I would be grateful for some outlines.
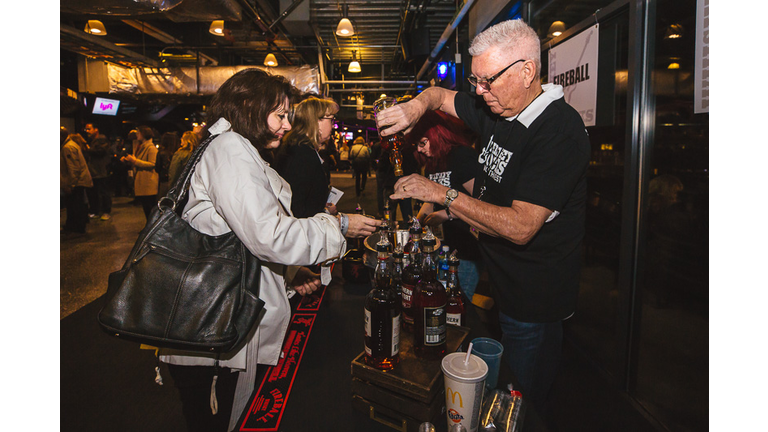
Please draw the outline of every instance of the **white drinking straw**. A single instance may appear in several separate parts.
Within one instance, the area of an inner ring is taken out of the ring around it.
[[[470,341],[468,348],[466,356],[464,362],[465,365],[468,365],[473,345],[472,341],[471,343]]]

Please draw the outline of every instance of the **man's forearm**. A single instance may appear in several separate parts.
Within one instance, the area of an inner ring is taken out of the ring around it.
[[[461,192],[450,207],[451,214],[463,220],[473,228],[489,235],[503,238],[513,243],[523,245],[530,241],[543,225],[547,215],[552,212],[542,207],[524,202],[516,201],[509,207],[496,206],[471,197]]]
[[[440,87],[429,87],[420,93],[414,100],[415,100],[423,104],[424,108],[424,112],[431,110],[440,110],[455,117],[456,115],[453,101],[456,93],[457,92]]]

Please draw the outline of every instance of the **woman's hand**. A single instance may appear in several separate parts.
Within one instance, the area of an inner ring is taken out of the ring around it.
[[[436,226],[445,222],[449,220],[449,216],[445,210],[440,210],[431,213],[424,219],[423,224],[429,226]]]
[[[308,267],[300,267],[295,276],[291,282],[291,287],[298,293],[303,296],[309,295],[321,287],[320,275],[311,271]]]
[[[127,155],[121,158],[121,162],[127,163],[131,165],[135,165],[136,159],[133,155]]]
[[[377,227],[381,226],[382,222],[379,220],[358,214],[347,214],[348,220],[348,225],[346,237],[355,238],[363,238],[369,236],[375,231]]]

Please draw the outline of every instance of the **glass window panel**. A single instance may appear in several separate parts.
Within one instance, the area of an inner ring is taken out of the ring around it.
[[[678,0],[657,2],[653,88],[656,102],[655,135],[651,158],[651,174],[645,198],[645,258],[642,262],[645,270],[640,280],[642,311],[639,333],[637,367],[633,395],[652,414],[672,430],[687,431],[707,430],[708,424],[708,281],[709,175],[708,170],[709,114],[694,114],[694,76],[696,13],[696,0]]]

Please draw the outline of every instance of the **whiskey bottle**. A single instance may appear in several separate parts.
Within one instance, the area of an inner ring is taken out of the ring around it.
[[[410,232],[411,236],[404,249],[404,255],[403,259],[404,265],[401,297],[402,295],[402,302],[403,328],[407,331],[413,331],[414,319],[412,308],[413,295],[417,285],[421,279],[422,275],[421,227],[415,217]]]
[[[392,260],[392,286],[394,291],[395,291],[398,302],[398,310],[402,310],[402,292],[403,272],[404,268],[403,261],[403,251],[401,246],[397,246],[391,256]]]
[[[410,255],[415,243],[421,241],[422,233],[422,229],[421,225],[419,221],[416,217],[412,217],[410,226],[409,231],[409,238],[403,249],[404,253],[404,264],[407,266],[410,260]]]
[[[467,300],[460,286],[458,275],[458,269],[460,262],[457,256],[457,251],[455,250],[448,256],[448,270],[446,280],[447,299],[446,316],[446,320],[448,324],[459,326],[467,326],[466,319]]]
[[[414,345],[417,356],[429,359],[440,359],[445,354],[447,333],[446,318],[447,297],[445,288],[437,280],[437,263],[434,258],[436,243],[431,231],[427,231],[424,240],[423,267],[421,280],[417,285],[413,300],[413,312],[415,324],[414,335]]]
[[[365,363],[374,368],[387,371],[392,369],[399,363],[399,348],[401,320],[401,314],[398,307],[398,299],[392,285],[392,274],[388,251],[389,247],[388,240],[384,237],[377,245],[377,263],[374,276],[374,287],[365,298]]]

